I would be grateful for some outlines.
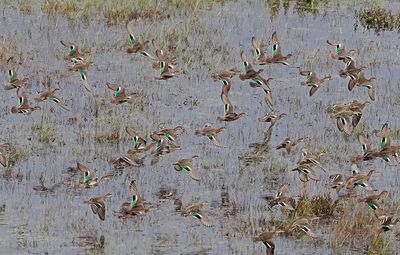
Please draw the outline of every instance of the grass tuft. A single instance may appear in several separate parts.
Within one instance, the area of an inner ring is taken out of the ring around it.
[[[43,120],[41,120],[41,121],[33,125],[32,128],[33,132],[37,135],[40,142],[45,143],[47,144],[55,141],[56,135],[56,130],[53,124],[45,121]]]
[[[362,26],[368,29],[375,29],[376,31],[387,30],[400,29],[400,13],[392,14],[390,11],[380,7],[374,7],[372,8],[363,10],[356,14],[356,16],[360,22]]]

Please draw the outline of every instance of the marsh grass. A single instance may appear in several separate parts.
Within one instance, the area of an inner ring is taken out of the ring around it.
[[[356,14],[356,16],[360,22],[362,26],[368,29],[375,29],[377,32],[383,30],[387,30],[400,29],[400,13],[393,14],[388,10],[384,8],[380,7],[370,7],[372,8],[362,10]]]
[[[78,10],[78,7],[76,1],[70,0],[63,1],[61,0],[47,0],[43,2],[41,9],[44,13],[49,14],[60,14],[65,16],[72,17],[69,15],[71,15]]]
[[[94,16],[99,16],[99,12],[104,17],[108,25],[114,25],[120,22],[125,22],[131,19],[137,20],[138,19],[157,19],[165,18],[167,15],[162,15],[161,11],[156,10],[156,6],[154,1],[148,1],[144,0],[136,1],[132,1],[124,0],[120,1],[104,0],[106,1],[98,0],[86,0],[82,1],[70,0],[47,0],[42,3],[41,9],[45,14],[50,15],[60,14],[64,16],[72,18],[73,17],[80,19],[87,20]]]
[[[292,198],[290,202],[295,209],[291,211],[283,211],[282,217],[282,221],[273,223],[277,229],[285,230],[285,235],[290,236],[299,236],[303,234],[293,227],[293,223],[294,221],[300,218],[316,219],[332,219],[337,209],[338,201],[334,201],[331,196],[329,192],[325,194],[317,195],[312,197],[302,196],[296,201]]]
[[[333,201],[333,200],[329,192],[324,194],[318,195],[311,197],[305,196],[301,196],[297,202],[292,201],[292,205],[294,205],[295,210],[289,211],[287,220],[288,219],[292,220],[297,218],[302,217],[316,216],[322,218],[332,217],[337,205],[337,201]]]
[[[379,232],[379,223],[369,208],[361,207],[357,206],[358,202],[354,199],[350,199],[342,202],[340,205],[340,216],[332,225],[331,245],[339,251],[346,251],[363,248],[365,254],[389,254],[392,249],[393,244],[384,234]]]
[[[331,196],[329,192],[325,194],[316,196],[311,199],[311,202],[312,206],[311,206],[313,214],[317,216],[318,217],[324,217],[324,218],[333,216],[334,213],[337,205],[337,201],[338,200],[334,201]]]
[[[186,72],[195,62],[212,68],[219,65],[212,64],[213,54],[217,53],[224,58],[229,55],[230,42],[224,41],[214,46],[212,42],[212,27],[207,27],[207,21],[201,20],[198,14],[203,8],[209,8],[212,3],[221,1],[177,0],[166,1],[161,3],[169,8],[177,8],[188,14],[183,28],[166,26],[165,31],[159,35],[161,47],[182,58]],[[134,2],[120,1],[108,1],[84,0],[77,5],[76,1],[65,1],[54,0],[45,2],[49,14],[60,14],[69,17],[78,17],[82,15],[89,19],[93,15],[103,14],[108,25],[113,25],[131,19],[157,19],[165,15],[154,3],[154,1],[140,0]],[[334,201],[329,194],[325,194],[309,197],[301,197],[298,202],[292,201],[296,211],[284,213],[283,225],[299,217],[315,216],[332,219],[334,224],[337,222],[334,215],[338,211],[344,215],[350,204]],[[95,122],[95,138],[97,142],[102,143],[119,144],[125,135],[124,129],[128,121],[133,116],[125,116],[125,109],[113,108],[108,104],[99,106],[100,113]],[[252,209],[249,204],[243,203],[238,205],[233,204],[227,216],[221,220],[228,221],[228,224],[221,224],[224,228],[223,233],[227,236],[238,236],[246,238],[253,233],[254,226],[271,226],[263,217],[257,221],[245,213]],[[280,157],[274,159],[268,156],[253,159],[249,165],[261,162],[263,175],[266,180],[272,173],[279,173],[279,178],[283,178],[287,165],[286,161]],[[370,238],[371,242],[363,246],[370,254],[377,254],[389,251],[390,243],[384,236],[374,233]],[[35,127],[34,131],[42,142],[47,143],[54,141],[51,137],[56,136],[56,130],[51,130],[49,123],[45,122]],[[321,52],[314,50],[307,55],[306,64],[312,66],[321,60]],[[224,168],[222,164],[211,161],[204,163],[204,170],[215,170],[215,168]],[[366,227],[357,221],[354,227],[347,229],[348,238],[354,229],[359,232]],[[349,144],[355,141],[347,138],[347,143],[338,145],[348,150],[338,150],[342,153],[338,158],[342,159],[344,154],[348,151]],[[323,151],[328,151],[328,146],[320,145],[318,148],[311,148],[311,154],[318,154]],[[339,233],[338,248],[347,250],[347,246],[342,243],[346,241]],[[367,124],[363,121],[354,132],[361,132],[365,133]],[[313,5],[302,7],[306,10],[317,10],[316,1],[310,1]],[[94,159],[103,157],[102,151],[96,149]],[[295,1],[286,0],[282,2],[284,7]],[[194,37],[200,38],[193,48],[192,41]],[[143,100],[139,107],[144,111],[146,106]],[[19,150],[13,164],[20,158]],[[132,123],[133,130],[141,130],[133,125],[137,123]],[[298,231],[289,230],[295,235],[299,235]],[[246,170],[243,166],[240,170],[242,175]],[[151,37],[148,33],[143,35],[146,39]],[[41,231],[48,232],[47,225]],[[255,174],[253,184],[259,176]],[[81,221],[79,225],[84,226],[85,222]],[[400,135],[400,131],[396,130],[398,138]],[[322,140],[315,144],[323,144]],[[334,128],[335,135],[339,132]],[[267,1],[276,3],[281,1]],[[359,247],[358,244],[351,247]],[[17,48],[12,51],[18,52]],[[228,62],[223,59],[222,63]],[[130,107],[125,105],[120,107]]]
[[[57,132],[55,127],[54,124],[51,123],[44,119],[42,119],[42,120],[32,126],[32,130],[34,134],[35,135],[36,135],[39,141],[43,143],[48,144],[55,141],[56,135]]]
[[[30,0],[23,0],[19,3],[19,7],[18,7],[20,11],[24,13],[29,14],[32,12],[32,4]]]

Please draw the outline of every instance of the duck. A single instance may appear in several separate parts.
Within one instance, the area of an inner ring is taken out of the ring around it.
[[[356,76],[356,78],[350,80],[348,86],[350,91],[356,86],[366,88],[368,89],[368,94],[369,98],[373,101],[375,101],[375,89],[373,84],[373,80],[377,79],[375,77],[371,77],[368,79],[366,79],[363,72],[361,70]]]
[[[350,177],[346,179],[345,185],[348,190],[351,190],[358,186],[361,187],[365,188],[367,190],[373,190],[369,182],[369,181],[371,177],[375,171],[374,170],[370,170],[366,175],[358,173],[358,168],[355,168],[356,164],[352,164],[352,168],[353,174],[356,170],[357,172],[357,173]]]
[[[200,181],[200,178],[196,170],[194,168],[193,170],[192,162],[195,158],[196,159],[200,157],[197,155],[193,155],[193,156],[189,158],[185,158],[178,161],[172,164],[174,167],[176,171],[180,171],[185,170],[189,173],[189,175],[192,179],[196,181]]]
[[[284,196],[282,195],[270,201],[268,205],[270,209],[271,208],[272,208],[276,205],[278,205],[285,209],[291,211],[296,209],[292,206],[292,198],[290,197]]]
[[[350,117],[351,119],[351,125],[355,128],[360,121],[363,115],[362,110],[371,102],[369,101],[362,102],[355,100],[351,102],[347,103],[339,103],[332,105],[334,106],[328,107],[327,111],[331,118],[336,119],[339,130],[343,130],[346,134],[350,134],[352,132],[352,128],[345,125],[350,125]]]
[[[52,185],[53,186],[46,186],[44,183],[44,172],[41,172],[41,173],[38,179],[39,181],[39,185],[33,187],[33,190],[40,192],[48,192],[52,193],[56,191],[55,190],[63,184],[65,183],[65,181],[61,181]]]
[[[222,88],[220,96],[221,100],[224,105],[232,105],[232,104],[229,97],[229,93],[232,86],[232,80],[229,78],[227,78],[221,77],[220,80],[223,85]]]
[[[218,115],[217,120],[222,121],[234,121],[240,118],[246,114],[244,112],[240,113],[235,113],[234,111],[234,107],[229,97],[229,92],[232,86],[232,82],[230,78],[227,78],[221,77],[220,80],[223,85],[220,97],[224,105],[224,114],[223,116],[219,116]]]
[[[287,197],[287,196],[289,192],[289,188],[290,184],[288,183],[284,183],[282,184],[281,184],[276,193],[275,196],[264,196],[262,197],[263,199],[268,201],[279,198]]]
[[[300,75],[305,76],[307,77],[306,81],[301,83],[303,85],[301,86],[306,86],[310,87],[309,95],[310,97],[314,95],[325,81],[330,80],[331,80],[331,75],[326,75],[324,78],[320,79],[319,79],[317,75],[314,71],[303,70],[301,70],[299,71]]]
[[[60,90],[57,87],[56,89],[43,91],[44,92],[39,93],[39,95],[35,98],[34,99],[37,103],[44,102],[52,102],[56,104],[65,110],[70,111],[65,105],[60,98],[56,95],[56,91]]]
[[[287,137],[283,142],[276,147],[276,150],[285,149],[288,155],[289,155],[293,147],[294,147],[303,140],[303,138],[293,139],[289,137]]]
[[[217,81],[221,79],[222,78],[227,78],[231,79],[235,76],[240,74],[240,71],[237,70],[233,68],[229,70],[224,70],[217,72],[213,73],[211,76],[214,81]]]
[[[330,178],[329,186],[331,189],[335,189],[337,194],[338,194],[343,187],[344,187],[345,183],[343,179],[343,175],[341,174],[332,174],[334,175],[330,175],[329,180]]]
[[[146,213],[150,210],[144,206],[142,202],[142,197],[137,188],[135,179],[130,182],[129,188],[131,196],[131,201],[129,202],[124,202],[121,206],[119,212],[119,218],[128,218],[134,216],[147,214]]]
[[[161,142],[160,144],[155,147],[157,148],[150,153],[153,155],[154,155],[151,161],[151,165],[154,166],[159,160],[161,156],[180,150],[180,145],[169,144]],[[166,139],[161,139],[164,140]]]
[[[391,146],[391,139],[392,141],[390,134],[389,125],[390,124],[386,123],[382,125],[381,132],[380,139],[381,137],[380,145],[380,149],[383,150],[386,148],[390,148]]]
[[[148,55],[150,55],[146,52],[148,48],[149,39],[143,42],[140,42],[133,32],[134,31],[133,26],[134,20],[133,20],[126,22],[126,28],[128,32],[130,42],[130,46],[127,49],[127,53],[131,54],[132,53],[138,53],[145,56]]]
[[[256,76],[258,77],[253,78],[250,82],[250,86],[253,88],[262,88],[265,93],[265,97],[264,100],[268,106],[272,108],[273,102],[272,90],[270,89],[269,84],[270,81],[274,79],[272,78],[265,79],[260,75]]]
[[[335,114],[336,120],[336,124],[338,128],[341,132],[343,132],[348,135],[350,135],[353,131],[354,126],[356,126],[361,118],[362,113],[360,112],[356,112],[349,110],[345,110],[338,112]],[[351,119],[355,119],[352,122]],[[356,116],[355,118],[353,117]]]
[[[394,219],[393,217],[387,217],[382,221],[381,226],[381,230],[382,232],[386,232],[392,230],[394,227],[400,220],[399,218]]]
[[[214,145],[218,147],[222,147],[221,143],[218,138],[218,134],[226,129],[225,127],[215,128],[211,125],[212,124],[207,123],[202,127],[204,128],[195,131],[195,135],[200,136],[206,136]]]
[[[314,166],[318,166],[320,168],[325,172],[326,172],[325,168],[321,165],[318,159],[324,153],[321,153],[317,155],[310,155],[304,148],[302,151],[302,157],[298,162],[294,168],[293,167],[292,171],[296,171],[298,172],[300,181],[303,182],[303,188],[305,192],[307,185],[309,179],[316,181],[320,180],[313,169]]]
[[[255,59],[255,63],[259,65],[263,65],[267,64],[267,58],[266,54],[265,54],[263,49],[257,41],[256,37],[254,36],[253,35],[252,39],[253,55]]]
[[[365,107],[371,103],[371,101],[364,101],[352,100],[354,101],[350,102],[349,106],[349,110],[350,110],[354,112],[361,112]]]
[[[146,147],[147,141],[140,136],[138,132],[134,131],[132,128],[128,127],[125,128],[126,132],[132,140],[133,144],[135,149],[142,149]]]
[[[315,172],[312,168],[315,165],[311,163],[301,163],[296,166],[296,167],[292,169],[292,171],[296,171],[299,173],[299,177],[302,182],[307,182],[309,178],[315,181],[319,181],[320,180],[317,176]]]
[[[246,114],[245,112],[237,113],[234,112],[234,107],[233,105],[228,103],[224,105],[224,114],[223,116],[219,116],[218,115],[217,120],[222,121],[227,121],[225,122],[233,121],[237,120]]]
[[[114,97],[112,101],[112,103],[116,104],[117,105],[125,103],[130,103],[134,97],[139,97],[139,94],[136,92],[127,92],[126,89],[117,84],[111,83],[106,83],[107,87],[114,92]]]
[[[189,206],[185,208],[182,214],[183,215],[185,216],[190,215],[195,218],[199,220],[204,226],[208,227],[212,227],[212,223],[211,220],[206,212],[202,210],[204,203],[201,203],[197,204],[189,205]]]
[[[31,114],[33,111],[39,110],[42,108],[39,106],[31,106],[28,99],[27,94],[26,88],[22,86],[17,89],[17,96],[19,100],[20,105],[18,107],[14,106],[11,109],[11,113],[15,114],[18,113],[22,114],[27,115]]]
[[[65,55],[64,60],[69,61],[70,61],[74,58],[78,58],[82,59],[86,58],[87,54],[87,52],[84,53],[79,51],[78,47],[75,43],[60,41],[60,42],[64,47],[68,48],[68,53],[69,54]]]
[[[7,78],[8,84],[4,86],[5,90],[11,90],[16,88],[20,88],[22,86],[26,86],[26,84],[29,79],[27,78],[19,79],[15,70],[15,62],[14,57],[10,57],[7,61],[8,70],[7,71]]]
[[[94,62],[85,60],[85,59],[81,57],[76,57],[78,58],[71,58],[71,62],[69,66],[68,65],[68,70],[71,71],[87,71],[91,64],[95,63]]]
[[[272,35],[272,56],[266,58],[266,63],[271,64],[282,64],[286,66],[290,65],[286,62],[292,55],[293,54],[288,54],[285,56],[282,55],[281,50],[280,43],[276,31],[274,31]]]
[[[316,166],[317,166],[323,170],[326,174],[326,169],[323,167],[319,161],[319,158],[325,154],[326,153],[322,152],[315,154],[310,154],[306,149],[302,149],[302,153],[301,158],[298,162],[297,164],[300,165],[307,165],[311,167]]]
[[[166,80],[174,77],[179,74],[179,70],[174,66],[170,64],[166,58],[162,55],[160,51],[156,51],[156,55],[159,63],[159,66],[160,76],[154,78],[157,80]]]
[[[336,103],[327,108],[327,112],[331,118],[336,118],[336,114],[342,111],[346,111],[350,110],[350,104],[348,103]]]
[[[332,53],[331,56],[333,59],[340,60],[351,59],[352,57],[352,53],[354,53],[354,50],[346,51],[345,46],[341,43],[334,40],[327,40],[326,42],[330,45],[335,47],[335,53]]]
[[[178,134],[180,134],[185,131],[184,127],[180,125],[177,126],[173,128],[170,128],[160,127],[160,130],[158,131],[153,132],[150,136],[152,140],[157,142],[157,146],[159,146],[161,142],[165,142],[172,146],[173,147],[180,147],[180,145],[178,139]]]
[[[357,67],[354,59],[347,59],[345,60],[344,61],[345,65],[344,69],[340,70],[339,72],[339,76],[343,78],[345,78],[349,77],[350,79],[350,80],[348,84],[348,90],[351,91],[353,87],[351,81],[350,83],[351,80],[355,80],[358,74],[366,68],[365,66]]]
[[[382,128],[381,135],[380,134],[381,139],[380,144],[380,150],[372,150],[371,145],[368,139],[361,134],[358,137],[358,142],[362,145],[362,149],[363,155],[354,156],[352,161],[362,161],[373,160],[377,158],[381,158],[390,165],[393,166],[398,165],[398,160],[400,148],[399,146],[391,146],[391,139],[389,133],[388,125],[389,124],[385,123]]]
[[[100,178],[96,178],[95,176],[95,172],[92,170],[87,166],[79,162],[77,162],[77,169],[81,172],[83,173],[83,185],[85,188],[89,188],[97,186],[103,181],[109,179],[115,175],[113,174],[108,174]]]
[[[358,141],[362,147],[362,151],[363,155],[368,156],[367,161],[368,159],[368,158],[375,159],[378,155],[377,151],[372,150],[371,144],[368,138],[367,139],[364,135],[360,134],[358,137]],[[371,155],[369,156],[367,155]]]
[[[388,211],[390,210],[385,210],[381,208],[378,208],[378,209],[374,211],[375,217],[379,220],[381,224],[380,229],[381,232],[384,232],[391,231],[400,220],[397,216],[397,219],[394,215],[394,212]]]
[[[387,147],[378,152],[378,157],[380,157],[381,158],[391,166],[395,166],[399,164],[399,160],[400,146],[389,146],[391,147]]]
[[[156,56],[158,56],[158,58],[156,58],[150,57],[154,60],[155,60],[152,65],[153,69],[158,69],[160,65],[160,58],[161,58],[167,62],[169,63],[169,64],[168,68],[173,69],[177,64],[177,59],[176,57],[166,53],[157,43],[155,39],[152,39],[152,44],[155,49],[156,47]]]
[[[318,217],[311,218],[309,219],[304,217],[295,220],[290,224],[292,229],[297,228],[301,230],[303,232],[308,236],[313,238],[317,238],[317,235],[313,232],[309,226],[310,222],[311,221],[319,219]]]
[[[92,93],[92,88],[89,84],[87,76],[87,72],[83,70],[79,70],[77,71],[79,74],[80,78],[82,82],[82,84],[86,90],[87,91],[91,93]]]
[[[107,200],[113,195],[111,193],[107,193],[107,194],[100,196],[93,197],[83,203],[89,204],[91,208],[93,213],[98,215],[99,219],[103,221],[105,220],[106,210],[106,204]]]
[[[276,234],[282,233],[285,231],[281,230],[273,230],[271,231],[266,231],[255,237],[252,238],[253,242],[262,242],[266,247],[266,254],[269,255],[274,255],[275,247],[275,243],[273,240]]]
[[[286,113],[282,113],[276,114],[272,112],[268,112],[266,115],[259,119],[260,122],[267,122],[271,123],[271,126],[275,126],[276,122],[288,115]]]
[[[383,201],[388,195],[388,191],[383,191],[378,194],[375,194],[367,196],[363,198],[358,199],[358,202],[365,202],[368,206],[374,210],[376,210],[381,207],[379,203]]]
[[[241,51],[240,56],[243,63],[244,71],[244,73],[240,73],[238,77],[242,80],[251,79],[257,77],[262,71],[263,73],[263,69],[261,69],[257,71],[254,70],[252,65],[249,62],[244,52],[245,51]]]
[[[144,150],[138,151],[134,148],[135,149],[130,149],[126,155],[119,157],[113,160],[112,163],[116,168],[122,168],[134,166],[135,167],[140,167],[144,165],[144,160],[145,156],[141,158],[137,155],[139,154],[143,152],[144,152]],[[149,150],[150,148],[146,149]]]

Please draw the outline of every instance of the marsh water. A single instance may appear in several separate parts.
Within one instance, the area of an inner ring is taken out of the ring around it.
[[[17,72],[20,77],[29,77],[29,99],[45,88],[42,82],[50,77],[50,88],[60,88],[59,94],[71,110],[70,112],[49,104],[42,105],[42,109],[27,116],[11,114],[10,107],[19,103],[14,91],[2,91],[0,106],[0,143],[11,142],[19,151],[20,156],[11,171],[11,179],[4,174],[0,181],[0,254],[265,254],[265,245],[252,242],[252,237],[272,227],[267,224],[272,220],[278,221],[282,214],[279,207],[269,211],[260,196],[273,194],[282,182],[290,183],[290,195],[299,196],[300,184],[296,173],[290,171],[300,157],[301,148],[326,151],[322,163],[329,173],[317,172],[322,181],[309,183],[308,194],[325,192],[329,174],[335,173],[350,174],[350,156],[361,152],[355,136],[347,136],[339,132],[334,121],[326,114],[326,108],[334,103],[368,99],[366,90],[360,88],[347,92],[347,81],[337,75],[343,64],[330,58],[333,48],[326,43],[327,38],[344,42],[348,49],[356,49],[359,63],[367,67],[365,76],[376,76],[376,100],[365,108],[359,132],[368,132],[388,122],[393,130],[400,128],[399,55],[398,32],[368,30],[359,24],[354,13],[370,6],[380,5],[394,12],[400,12],[398,1],[335,1],[317,6],[313,10],[301,9],[293,2],[271,6],[267,1],[237,1],[219,2],[198,10],[193,15],[187,10],[168,8],[162,11],[169,16],[158,19],[137,19],[135,25],[138,37],[154,38],[164,45],[180,44],[179,48],[190,48],[182,52],[177,52],[179,67],[185,71],[177,77],[166,81],[156,81],[157,70],[151,69],[151,61],[142,56],[126,54],[127,34],[124,21],[109,25],[103,15],[94,14],[82,21],[79,16],[43,12],[43,1],[7,1],[1,4],[0,40],[3,46],[2,61],[13,55],[17,60]],[[273,132],[269,152],[253,158],[249,144],[262,140],[264,131],[269,125],[258,120],[271,110],[265,105],[262,91],[249,87],[247,82],[234,78],[230,96],[238,111],[246,112],[246,116],[234,122],[220,123],[215,118],[223,113],[220,95],[221,85],[211,80],[211,72],[233,68],[242,69],[239,53],[242,49],[251,57],[251,39],[253,35],[265,43],[268,54],[272,31],[277,31],[284,54],[293,53],[289,66],[275,65],[263,66],[264,76],[273,78],[270,85],[273,91],[275,112],[286,112],[288,116],[279,121]],[[51,193],[33,191],[42,173],[47,186],[66,179],[68,167],[74,167],[78,160],[96,170],[98,176],[114,171],[111,160],[126,153],[132,144],[124,130],[127,125],[146,137],[161,125],[166,127],[185,126],[185,132],[179,136],[182,150],[163,156],[153,167],[148,156],[143,167],[126,168],[110,180],[97,187],[89,189],[76,189],[63,185]],[[276,254],[358,254],[363,250],[337,251],[332,245],[329,224],[320,224],[314,228],[320,238],[276,236]],[[98,115],[95,106],[96,102],[83,88],[78,75],[67,71],[63,57],[67,52],[59,40],[69,41],[90,49],[93,65],[88,72],[88,80],[98,96]],[[378,190],[389,190],[389,203],[399,205],[399,169],[378,160],[359,167],[364,170],[368,168],[377,170],[371,182]],[[139,190],[152,207],[145,216],[123,220],[114,215],[122,203],[130,200],[129,183],[134,178]],[[143,95],[143,101],[116,106],[109,103],[112,93],[105,86],[106,82],[118,83]],[[305,78],[298,75],[297,66],[315,70],[319,75],[329,74],[333,77],[312,97],[308,97],[308,89],[299,84]],[[197,201],[209,201],[205,207],[214,225],[207,229],[193,218],[180,216],[179,208]],[[195,154],[201,156],[194,164],[201,177],[201,182],[192,181],[188,175],[175,171],[170,163]],[[111,191],[112,197],[107,204],[106,220],[102,223],[83,201]],[[193,134],[207,122],[227,128],[219,135],[224,148],[216,148],[205,138]],[[307,138],[289,156],[273,148],[288,136]],[[103,138],[115,131],[120,132],[119,142]],[[159,193],[165,190],[175,193],[166,199]],[[104,247],[92,245],[100,239],[104,237]],[[394,241],[391,252],[396,253],[400,245]],[[47,132],[53,132],[51,139],[46,141]],[[19,7],[32,4],[28,11]],[[5,64],[2,79],[6,83]]]

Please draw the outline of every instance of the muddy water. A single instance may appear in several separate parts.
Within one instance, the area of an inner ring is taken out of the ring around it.
[[[337,76],[342,64],[331,60],[329,54],[334,50],[324,42],[328,39],[336,39],[345,43],[347,47],[356,49],[361,63],[367,67],[366,76],[376,76],[376,101],[366,108],[361,123],[368,131],[379,127],[387,121],[392,128],[399,128],[399,74],[399,57],[398,34],[394,32],[376,32],[357,26],[353,11],[360,9],[362,3],[326,6],[320,9],[317,15],[306,12],[299,13],[292,5],[285,11],[282,7],[272,19],[270,9],[264,1],[236,1],[214,6],[210,11],[200,11],[197,22],[190,28],[188,41],[194,52],[201,52],[203,56],[193,56],[185,74],[167,81],[154,81],[155,71],[151,69],[151,62],[140,56],[128,56],[125,52],[126,33],[123,24],[108,27],[102,18],[94,18],[85,23],[58,15],[43,14],[38,3],[34,4],[31,13],[20,12],[17,8],[3,4],[0,30],[3,40],[13,40],[17,46],[9,51],[22,63],[17,68],[19,76],[30,77],[29,95],[31,99],[44,88],[41,83],[46,75],[51,76],[51,88],[61,88],[59,95],[64,98],[71,112],[56,108],[53,113],[46,104],[43,110],[28,116],[11,115],[10,108],[18,103],[14,91],[4,91],[0,105],[1,123],[1,142],[12,142],[21,152],[21,157],[12,170],[12,179],[2,178],[0,188],[0,207],[4,204],[5,208],[0,211],[0,254],[82,254],[262,254],[266,248],[261,244],[253,244],[250,237],[271,227],[264,222],[281,217],[278,209],[268,211],[259,196],[273,193],[282,182],[291,183],[291,195],[298,196],[300,188],[297,176],[289,171],[300,156],[300,147],[325,150],[327,154],[322,163],[330,173],[349,174],[349,155],[360,151],[355,139],[339,133],[334,123],[325,112],[326,107],[338,101],[367,100],[367,92],[362,89],[347,92],[347,81]],[[275,128],[270,144],[272,148],[288,136],[310,138],[289,156],[272,150],[255,162],[238,159],[251,152],[248,144],[262,140],[265,125],[257,120],[270,110],[263,103],[263,94],[235,77],[230,98],[239,110],[248,114],[236,122],[220,124],[215,118],[223,113],[219,96],[220,85],[210,80],[210,72],[222,69],[241,68],[239,53],[243,48],[250,58],[251,36],[255,35],[269,45],[272,31],[278,31],[283,53],[292,53],[291,67],[277,66],[264,66],[264,76],[275,78],[271,83],[274,95],[274,111],[289,113]],[[131,126],[147,136],[162,123],[168,127],[182,125],[187,129],[180,137],[183,150],[162,157],[157,166],[151,166],[148,159],[142,168],[125,169],[122,174],[96,188],[84,190],[76,190],[63,186],[55,192],[46,194],[34,191],[40,174],[44,172],[45,184],[50,185],[65,178],[67,168],[80,161],[97,170],[98,176],[112,171],[111,159],[126,152],[131,146],[124,131],[125,126]],[[78,75],[66,72],[63,57],[65,50],[60,43],[60,39],[91,47],[93,66],[87,75],[98,96],[103,94],[105,103],[111,99],[106,82],[118,83],[144,95],[144,103],[114,107],[108,103],[100,104],[99,118],[95,118],[95,100],[82,89]],[[315,230],[322,237],[316,240],[308,238],[276,237],[277,254],[335,253],[329,245],[329,227],[321,226]],[[153,208],[146,216],[124,221],[113,215],[122,203],[129,200],[128,186],[131,179],[136,179],[140,191]],[[390,190],[389,202],[398,202],[399,188],[398,169],[377,161],[367,166],[378,170],[372,182],[378,189]],[[184,30],[185,20],[182,11],[171,12],[170,18],[162,21],[137,20],[137,32],[158,38],[173,26],[179,31]],[[312,98],[308,97],[308,89],[300,86],[301,77],[297,74],[296,66],[313,69],[321,75],[331,73],[334,79],[325,84]],[[179,205],[201,200],[210,202],[206,207],[215,225],[206,229],[193,219],[180,216]],[[194,137],[194,131],[206,122],[228,128],[220,137],[225,148],[220,149],[212,147],[205,138]],[[198,183],[190,180],[188,176],[174,171],[171,162],[195,154],[201,155],[195,165],[203,179]],[[112,192],[105,221],[101,222],[82,201],[107,192]],[[32,128],[41,123],[54,128],[56,134],[54,142],[44,143],[39,140],[40,132]],[[99,142],[95,135],[104,134],[116,128],[122,133],[120,144]],[[322,181],[309,184],[309,192],[315,194],[324,189],[328,176],[319,171]],[[177,193],[172,198],[164,199],[157,195],[161,189],[171,189]],[[98,242],[102,235],[105,241],[104,248],[95,248],[90,241]],[[399,4],[387,2],[382,4],[399,11]],[[228,52],[224,54],[212,49],[226,45]],[[181,67],[184,57],[179,56]],[[72,125],[69,120],[77,118]]]

